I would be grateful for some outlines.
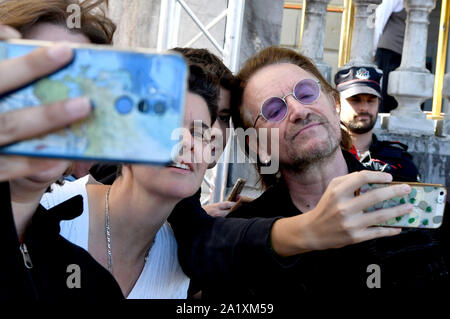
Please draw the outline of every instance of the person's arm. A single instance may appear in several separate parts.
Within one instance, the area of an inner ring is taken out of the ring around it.
[[[260,275],[284,270],[301,261],[305,254],[312,251],[341,247],[377,238],[400,234],[401,229],[377,227],[371,227],[389,219],[409,213],[412,205],[403,205],[393,208],[383,209],[371,214],[364,214],[362,210],[384,200],[408,194],[411,189],[406,185],[399,185],[382,188],[355,197],[354,192],[366,183],[391,181],[392,176],[386,173],[366,171],[351,174],[333,179],[316,207],[307,213],[287,218],[280,217],[243,219],[239,218],[215,218],[208,215],[201,207],[198,198],[192,197],[179,203],[169,218],[179,246],[178,251],[180,264],[187,275],[200,283],[219,282],[237,278],[248,281],[257,281]],[[280,257],[291,257],[286,260]]]
[[[391,0],[387,1],[383,1],[377,8],[375,14],[375,22],[374,29],[375,27],[374,36],[374,50],[376,50],[378,44],[379,38],[380,38],[387,23],[392,13],[400,11],[403,9],[403,0]]]
[[[180,202],[175,208],[168,219],[174,231],[178,246],[178,255],[181,266],[186,274],[201,285],[210,281],[221,282],[231,278],[241,277],[246,278],[253,265],[263,264],[265,268],[270,267],[277,267],[277,261],[270,249],[270,231],[273,224],[278,218],[259,218],[249,219],[214,217],[207,214],[203,209],[198,198],[194,196]]]

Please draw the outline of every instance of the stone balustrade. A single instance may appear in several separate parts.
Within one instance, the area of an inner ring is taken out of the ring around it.
[[[389,74],[388,93],[396,98],[398,102],[398,106],[395,110],[391,111],[388,128],[390,132],[404,134],[408,134],[417,136],[434,134],[434,121],[427,119],[425,114],[421,111],[420,106],[423,102],[433,96],[434,79],[434,75],[427,70],[425,66],[427,38],[428,34],[429,16],[430,11],[435,7],[435,0],[404,0],[405,8],[407,12],[406,28],[402,56],[402,61],[400,67]]]
[[[450,109],[447,109],[444,118],[443,122],[442,135],[446,136],[450,136]],[[442,94],[444,98],[448,99],[449,103],[450,101],[450,73],[449,73],[444,76],[443,90]]]

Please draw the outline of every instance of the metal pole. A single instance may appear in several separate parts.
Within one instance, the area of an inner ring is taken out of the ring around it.
[[[229,0],[228,5],[228,12],[226,26],[226,36],[224,52],[224,62],[233,73],[237,72],[239,68],[239,57],[242,32],[245,4],[245,0]],[[230,132],[232,132],[228,138],[226,146],[221,157],[216,165],[215,186],[212,197],[214,202],[220,202],[225,200],[230,161],[230,158],[232,154],[231,150],[234,148],[234,133],[233,124],[230,118]]]
[[[208,30],[212,28],[214,26],[221,20],[225,17],[227,16],[227,14],[228,10],[224,10],[222,13],[205,26],[205,29]],[[202,31],[196,35],[187,43],[182,47],[189,47],[193,44],[204,35]]]
[[[352,0],[344,0],[344,10],[342,16],[341,30],[339,50],[338,67],[345,65],[349,61],[350,55],[351,41],[352,37],[353,23],[354,8]]]
[[[441,116],[442,100],[442,96],[443,82],[445,71],[447,50],[449,29],[450,13],[450,8],[448,0],[442,0],[441,6],[440,27],[438,41],[436,68],[434,86],[433,98],[432,113],[429,118],[434,120],[444,118]]]
[[[230,0],[228,3],[228,11],[227,16],[225,37],[224,54],[224,62],[233,73],[237,72],[239,68],[239,61],[240,47],[243,25],[244,14],[245,4],[245,0]]]
[[[299,35],[298,50],[300,52],[304,29],[306,14],[307,1],[305,0],[303,0],[302,11],[301,18],[301,22]]]
[[[159,22],[158,36],[157,45],[157,50],[161,52],[167,50],[173,46],[173,39],[177,38],[179,21],[179,13],[177,18],[176,11],[176,0],[162,0],[161,3]],[[176,33],[176,35],[173,34]]]
[[[223,55],[224,50],[223,49],[217,42],[209,32],[210,31],[206,30],[204,26],[198,18],[185,2],[184,0],[177,0],[178,2],[193,20],[197,25],[204,33],[205,35],[211,42],[218,51]]]

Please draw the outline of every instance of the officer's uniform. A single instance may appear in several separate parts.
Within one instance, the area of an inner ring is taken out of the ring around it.
[[[408,146],[397,141],[379,141],[374,133],[372,139],[372,143],[369,149],[369,151],[360,155],[354,147],[350,150],[359,160],[362,164],[368,168],[393,174],[397,176],[400,180],[411,181],[419,181],[420,179],[418,171],[412,160],[412,155],[407,152]]]

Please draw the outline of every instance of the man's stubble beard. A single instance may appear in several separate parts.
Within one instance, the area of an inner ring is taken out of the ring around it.
[[[326,122],[322,124],[328,133],[329,138],[326,144],[319,148],[312,150],[303,150],[290,148],[286,151],[291,164],[287,165],[283,165],[288,169],[297,173],[303,173],[314,167],[319,166],[323,163],[330,159],[336,152],[340,146],[342,136],[339,128],[337,135],[331,126],[329,122]]]
[[[360,115],[365,115],[369,116],[370,121],[366,124],[367,123],[362,123],[356,120],[356,117],[352,120],[345,123],[350,132],[351,132],[355,134],[364,134],[372,130],[375,126],[378,115],[374,118],[371,114],[367,113],[359,114]]]

